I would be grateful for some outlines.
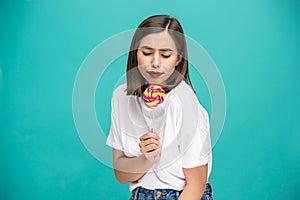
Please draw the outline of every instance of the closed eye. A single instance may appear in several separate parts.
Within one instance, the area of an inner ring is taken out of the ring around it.
[[[143,52],[143,55],[148,56],[152,54],[151,52]]]
[[[168,58],[172,55],[166,55],[162,54],[162,57],[167,58]]]

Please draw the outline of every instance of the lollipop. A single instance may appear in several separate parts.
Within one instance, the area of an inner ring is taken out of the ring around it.
[[[165,91],[160,86],[156,85],[150,85],[149,88],[148,86],[144,92],[143,97],[146,104],[148,106],[152,108],[154,108],[158,106],[159,104],[163,103],[164,100],[166,95],[165,96]]]
[[[156,85],[150,85],[149,88],[148,86],[144,92],[143,97],[145,102],[148,107],[153,108],[157,107],[159,104],[163,103],[163,102],[165,98],[166,97],[165,92],[160,86]],[[155,117],[154,110],[152,112],[152,130],[154,130],[154,122]]]

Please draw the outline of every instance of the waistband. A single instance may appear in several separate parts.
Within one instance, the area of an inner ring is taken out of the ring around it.
[[[132,192],[133,199],[137,199],[137,197],[141,194],[147,195],[148,197],[150,196],[155,197],[155,199],[159,198],[160,197],[174,197],[178,198],[180,194],[183,191],[180,191],[172,189],[156,189],[152,190],[141,187],[136,187]]]
[[[140,187],[135,188],[132,192],[132,195],[133,199],[137,199],[139,195],[140,194],[144,194],[148,196],[157,197],[154,199],[161,197],[166,197],[164,196],[171,197],[176,197],[176,199],[179,197],[182,191],[180,191],[172,189],[155,189],[153,190],[144,188],[140,186]],[[206,184],[205,192],[204,190],[204,195],[212,196],[212,192],[213,192],[211,184],[208,181]]]

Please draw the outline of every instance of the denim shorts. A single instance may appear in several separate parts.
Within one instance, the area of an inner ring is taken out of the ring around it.
[[[182,191],[179,191],[171,189],[158,189],[152,190],[146,189],[142,187],[138,187],[132,191],[132,195],[130,199],[131,200],[177,200],[179,197]],[[205,191],[201,199],[199,200],[213,200],[212,193],[212,187],[210,183],[208,183],[207,182]]]

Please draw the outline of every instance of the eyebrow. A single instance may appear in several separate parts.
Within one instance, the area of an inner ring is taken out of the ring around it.
[[[169,51],[173,52],[175,51],[169,48],[161,48],[163,49],[159,49],[159,51],[163,51],[164,52]],[[144,49],[153,50],[153,48],[148,46],[143,46],[140,48]]]

